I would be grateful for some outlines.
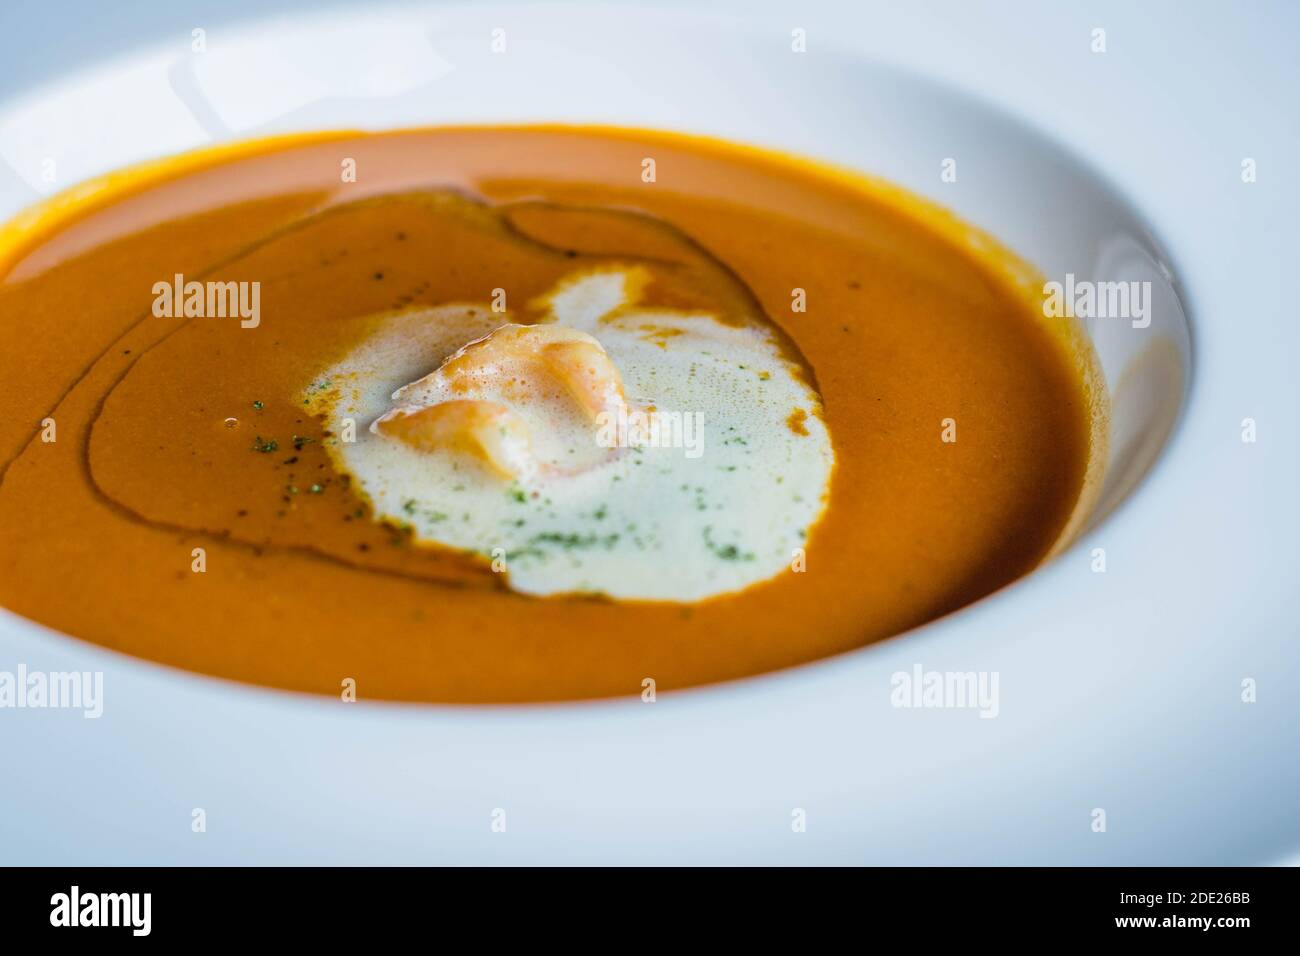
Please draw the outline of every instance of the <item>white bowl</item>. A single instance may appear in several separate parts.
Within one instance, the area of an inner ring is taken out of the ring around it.
[[[1024,122],[915,70],[833,50],[830,36],[810,34],[807,54],[791,51],[791,24],[736,24],[638,8],[476,6],[343,11],[204,26],[207,52],[192,53],[189,30],[48,82],[33,82],[0,103],[0,217],[13,214],[45,191],[40,162],[56,156],[62,186],[137,160],[222,140],[304,129],[537,121],[597,122],[704,133],[801,153],[882,176],[943,204],[1020,252],[1050,278],[1150,281],[1155,300],[1149,329],[1111,318],[1087,324],[1112,393],[1114,437],[1101,504],[1080,540],[1034,574],[963,610],[882,644],[776,674],[639,701],[499,708],[351,704],[223,682],[128,658],[6,616],[0,620],[0,669],[104,671],[105,713],[95,721],[74,712],[0,711],[7,779],[0,790],[0,844],[13,862],[961,862],[1185,863],[1266,861],[1297,845],[1300,781],[1276,769],[1296,753],[1300,710],[1280,678],[1296,662],[1294,614],[1267,530],[1212,518],[1210,510],[1253,487],[1293,533],[1296,511],[1275,469],[1295,464],[1295,450],[1265,443],[1242,444],[1237,421],[1286,408],[1262,386],[1231,401],[1231,385],[1250,375],[1245,355],[1205,355],[1209,338],[1199,326],[1196,376],[1185,309],[1207,288],[1222,302],[1225,264],[1178,243],[1189,220],[1168,216],[1171,184],[1155,174],[1139,183],[1165,214],[1151,221],[1173,244],[1163,247],[1139,211],[1072,153]],[[1001,694],[996,720],[971,711],[893,708],[890,676],[919,664],[928,670],[997,672]],[[1244,678],[1259,680],[1260,703],[1240,701]],[[958,182],[939,178],[946,157],[958,159]],[[1107,550],[1107,573],[1092,571],[1093,548]],[[193,809],[205,810],[208,832],[191,831]],[[506,53],[491,52],[496,28],[505,30]],[[1094,831],[1095,809],[1106,810],[1107,832]],[[496,810],[505,810],[506,833],[491,828]]]

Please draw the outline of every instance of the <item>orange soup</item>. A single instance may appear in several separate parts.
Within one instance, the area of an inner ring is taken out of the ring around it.
[[[0,316],[7,330],[0,387],[8,414],[0,420],[0,603],[22,616],[91,642],[180,668],[275,687],[365,699],[491,703],[629,696],[755,674],[858,648],[951,612],[1030,571],[1064,541],[1085,510],[1105,434],[1092,356],[1074,328],[1043,319],[1034,273],[987,237],[901,190],[796,159],[692,137],[606,128],[450,128],[285,138],[189,156],[118,174],[40,209],[2,234]]]

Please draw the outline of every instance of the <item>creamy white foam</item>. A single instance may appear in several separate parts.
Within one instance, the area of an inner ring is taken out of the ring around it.
[[[355,421],[356,442],[332,441],[327,447],[380,518],[411,526],[415,542],[473,551],[492,561],[516,591],[540,595],[582,591],[627,599],[695,601],[753,584],[787,571],[825,505],[834,455],[817,396],[783,355],[773,335],[761,328],[728,325],[709,314],[636,307],[634,297],[646,278],[639,266],[573,274],[548,297],[550,322],[596,340],[621,376],[626,406],[614,402],[596,419],[561,379],[509,356],[460,379],[436,371],[463,346],[512,321],[479,305],[453,305],[381,318],[369,340],[307,387],[304,398],[337,437],[348,417]],[[450,402],[489,402],[502,408],[512,429],[522,426],[532,465],[510,475],[464,448],[421,449],[371,427],[377,420]]]

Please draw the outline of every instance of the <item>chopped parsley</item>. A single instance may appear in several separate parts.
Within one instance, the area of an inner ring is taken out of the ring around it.
[[[721,559],[731,561],[743,560],[747,561],[754,560],[755,556],[752,552],[743,552],[736,544],[728,544],[722,545],[712,539],[712,526],[706,526],[703,531],[703,535],[706,547],[716,556]]]
[[[540,544],[551,544],[566,549],[577,549],[593,547],[597,545],[602,545],[607,548],[612,548],[619,538],[619,534],[615,533],[604,536],[599,536],[595,534],[581,535],[574,533],[542,532],[529,539],[529,545]]]

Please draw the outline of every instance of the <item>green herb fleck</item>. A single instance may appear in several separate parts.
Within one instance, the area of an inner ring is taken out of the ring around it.
[[[755,555],[751,552],[742,552],[736,544],[721,545],[712,539],[712,526],[705,526],[703,533],[706,546],[713,554],[721,559],[731,561],[742,560],[747,561],[754,560]]]

